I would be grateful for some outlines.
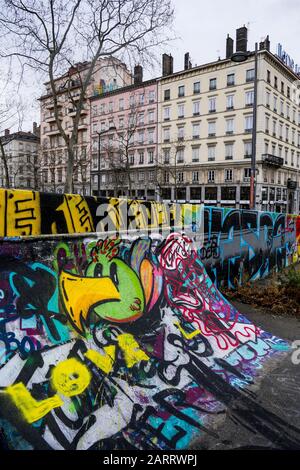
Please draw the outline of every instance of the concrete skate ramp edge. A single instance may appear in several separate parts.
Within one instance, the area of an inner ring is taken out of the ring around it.
[[[194,230],[194,238],[183,233],[155,234],[130,233],[121,235],[102,233],[84,235],[4,238],[0,246],[0,422],[3,443],[12,449],[107,449],[185,449],[207,437],[221,442],[216,422],[227,413],[241,426],[260,434],[280,448],[291,449],[300,447],[300,432],[261,405],[251,390],[265,366],[287,354],[289,344],[252,324],[223,297],[207,273]]]

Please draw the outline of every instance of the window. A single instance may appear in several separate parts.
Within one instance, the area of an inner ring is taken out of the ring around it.
[[[97,105],[93,105],[92,108],[92,116],[96,116],[97,114]]]
[[[148,174],[149,180],[150,181],[154,181],[154,171],[150,171]]]
[[[245,132],[251,132],[253,127],[253,115],[250,115],[245,117]]]
[[[178,126],[178,140],[182,141],[183,139],[184,141],[184,126]]]
[[[148,143],[151,144],[154,142],[154,130],[152,129],[148,129]]]
[[[245,182],[250,181],[251,173],[251,168],[244,168],[244,180]]]
[[[215,112],[216,112],[216,98],[210,98],[209,101],[209,111],[210,113]]]
[[[165,183],[169,183],[170,175],[168,172],[164,172],[164,181]]]
[[[266,115],[265,120],[265,129],[266,133],[269,133],[269,124],[270,120],[269,116]]]
[[[193,171],[192,174],[192,180],[193,184],[195,182],[199,182],[199,172],[197,171]]]
[[[225,176],[225,181],[232,181],[233,177],[233,170],[231,169],[225,169],[225,170],[224,174],[225,172],[224,178]]]
[[[234,73],[232,74],[228,74],[227,77],[227,86],[233,86],[235,83],[235,75]]]
[[[135,160],[134,155],[135,154],[131,153],[129,155],[129,161],[130,165],[134,165],[135,164]]]
[[[234,95],[227,95],[226,100],[226,106],[227,110],[231,110],[234,109]]]
[[[250,90],[252,91],[247,91],[245,95],[245,102],[246,106],[253,106],[254,102],[254,90]]]
[[[124,109],[124,99],[122,98],[120,99],[119,100],[119,111],[125,110]]]
[[[290,119],[290,107],[287,103],[286,109],[287,119]]]
[[[195,82],[193,85],[193,90],[194,94],[199,94],[200,92],[200,82],[198,81],[199,82]]]
[[[134,95],[131,95],[130,98],[130,107],[133,107],[135,103],[135,99]]]
[[[154,111],[152,110],[151,109],[148,113],[148,121],[149,123],[153,123],[154,121]]]
[[[230,118],[232,119],[227,119],[226,122],[226,134],[233,134],[234,130],[234,119]]]
[[[139,104],[142,105],[144,104],[144,99],[145,97],[143,93],[139,95]]]
[[[244,157],[247,158],[251,158],[252,154],[252,143],[251,141],[249,142],[245,142],[244,145]]]
[[[163,150],[164,156],[164,164],[169,164],[170,162],[170,149],[165,149]]]
[[[282,139],[283,137],[283,123],[280,122],[279,125],[279,138]]]
[[[226,201],[235,201],[236,199],[236,187],[221,187],[221,200]]]
[[[139,172],[139,173],[138,177],[139,181],[144,181],[145,176],[144,172]]]
[[[170,89],[166,89],[165,91],[164,89],[164,101],[166,101],[170,100]]]
[[[267,82],[270,83],[271,83],[271,74],[270,70],[267,70]]]
[[[208,173],[208,182],[214,182],[215,180],[215,170],[209,170]]]
[[[149,90],[149,103],[153,103],[155,100],[155,91],[151,90],[150,92]]]
[[[216,132],[216,121],[209,121],[208,124],[208,136],[215,136]]]
[[[139,113],[138,118],[138,124],[140,125],[144,125],[144,113]]]
[[[200,115],[200,101],[194,101],[193,104],[193,115],[196,116]]]
[[[254,81],[255,75],[255,71],[254,69],[250,69],[246,71],[246,82],[249,82]]]
[[[225,160],[232,160],[233,158],[233,144],[229,143],[231,144],[225,144]]]
[[[183,118],[184,116],[184,112],[185,112],[184,108],[184,104],[179,104],[178,107],[178,118]]]
[[[178,88],[178,97],[184,97],[185,95],[185,89],[184,85],[180,86]]]
[[[278,86],[278,80],[277,76],[274,76],[274,86],[277,90]]]
[[[141,151],[139,153],[139,164],[144,164],[144,153],[145,152]]]
[[[266,92],[266,105],[269,109],[270,105],[270,92]]]
[[[277,104],[278,100],[277,96],[274,95],[274,111],[277,112]]]
[[[139,131],[138,136],[138,142],[139,144],[143,144],[144,142],[144,131]]]
[[[148,150],[148,162],[149,164],[153,164],[154,160],[154,154],[153,150]]]
[[[184,161],[184,150],[183,148],[179,148],[178,150],[177,148],[177,163],[183,163]]]
[[[163,134],[164,142],[169,142],[170,140],[170,129],[168,128],[164,128],[163,130]]]
[[[193,139],[199,139],[200,135],[200,124],[198,123],[193,123]]]
[[[177,175],[177,181],[179,182],[183,182],[184,180],[184,174],[183,172],[179,172]]]
[[[217,187],[206,187],[205,190],[205,200],[212,201],[214,200],[215,202],[217,199]]]
[[[273,124],[273,135],[275,138],[276,134],[276,131],[277,123],[274,119]]]
[[[170,108],[171,110],[170,106],[166,107],[164,109],[164,120],[167,121],[165,120],[170,120]]]
[[[198,146],[196,147],[192,147],[192,162],[198,162],[199,160],[200,151],[200,147]]]
[[[124,118],[119,118],[119,128],[121,128],[121,130],[124,126]]]
[[[290,98],[290,87],[287,87],[287,97]]]
[[[213,161],[215,160],[216,152],[216,147],[215,145],[213,146],[209,146],[208,149],[208,161]]]
[[[113,112],[113,103],[111,100],[109,103],[109,112]]]
[[[212,78],[211,80],[210,78],[209,85],[209,90],[216,90],[217,86],[217,80],[216,78]]]

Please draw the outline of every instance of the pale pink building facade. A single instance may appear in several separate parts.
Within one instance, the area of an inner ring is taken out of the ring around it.
[[[157,199],[157,184],[158,138],[158,125],[157,80],[142,81],[142,67],[136,66],[134,84],[120,89],[105,93],[100,96],[90,98],[90,136],[92,160],[91,170],[92,194],[97,195],[99,191],[98,178],[100,178],[100,195],[109,197],[116,196],[122,196]]]

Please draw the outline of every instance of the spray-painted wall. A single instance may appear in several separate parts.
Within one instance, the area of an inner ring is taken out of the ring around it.
[[[0,237],[35,236],[42,234],[66,234],[100,232],[131,232],[136,234],[140,232],[150,234],[157,232],[165,235],[171,231],[183,231],[198,241],[199,255],[213,281],[218,285],[233,287],[238,283],[256,279],[297,261],[300,254],[300,217],[276,213],[206,207],[195,204],[167,204],[133,200],[127,201],[123,199],[84,197],[77,195],[59,195],[28,191],[0,190]]]
[[[186,236],[173,233],[166,238],[130,235],[126,238],[110,237],[81,237],[58,239],[5,240],[0,247],[0,423],[9,446],[18,449],[187,449],[194,441],[209,436],[217,440],[223,440],[214,423],[228,410],[232,418],[255,433],[259,433],[287,449],[300,446],[300,432],[291,434],[290,425],[266,410],[245,387],[253,383],[265,362],[283,354],[290,347],[284,341],[265,332],[250,322],[225,300],[207,274],[194,242]]]
[[[241,425],[274,441],[280,440],[284,448],[299,447],[300,433],[290,434],[289,425],[262,407],[244,388],[255,381],[258,372],[267,360],[282,354],[289,348],[286,343],[254,326],[224,299],[211,279],[231,285],[246,278],[255,279],[296,260],[300,218],[278,214],[204,208],[195,205],[169,206],[132,201],[106,200],[70,195],[48,195],[25,191],[0,191],[0,233],[3,238],[0,247],[0,423],[9,446],[18,449],[111,449],[118,448],[161,449],[180,449],[189,447],[194,440],[209,436],[220,440],[214,421],[227,410]],[[96,231],[114,231],[115,235],[91,234]],[[182,234],[169,233],[179,228]]]

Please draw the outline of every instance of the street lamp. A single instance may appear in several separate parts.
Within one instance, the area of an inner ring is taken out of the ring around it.
[[[111,126],[111,127],[107,129],[100,132],[97,132],[98,136],[98,174],[97,189],[98,197],[100,197],[100,191],[101,187],[100,178],[100,173],[101,155],[101,136],[109,132],[113,132],[116,131],[116,127],[115,126]]]
[[[256,210],[256,151],[257,129],[257,99],[258,77],[258,42],[255,45],[255,60],[254,83],[254,91],[253,114],[252,139],[251,169],[250,188],[250,208]],[[231,60],[234,62],[239,63],[245,62],[251,55],[251,53],[240,51],[238,51],[231,56]]]

